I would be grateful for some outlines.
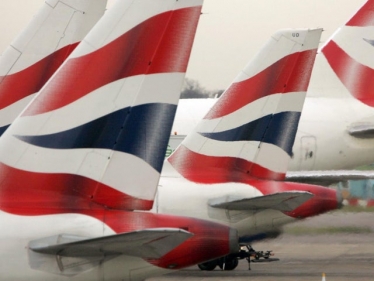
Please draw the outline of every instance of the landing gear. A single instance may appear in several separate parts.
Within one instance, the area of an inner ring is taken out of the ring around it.
[[[214,270],[217,266],[223,270],[234,270],[238,265],[240,259],[246,259],[248,263],[248,269],[251,270],[251,262],[276,261],[280,259],[269,258],[274,255],[271,251],[256,251],[249,245],[244,247],[237,253],[231,254],[221,258],[209,261],[204,263],[198,264],[198,267],[202,270],[210,271]]]
[[[217,260],[211,260],[213,261],[209,261],[204,263],[198,264],[198,266],[201,270],[210,271],[214,270],[218,264]]]
[[[228,270],[233,270],[237,267],[239,262],[238,258],[234,257],[235,258],[225,258],[225,261],[223,269],[224,270],[230,271]]]
[[[214,260],[199,264],[198,265],[198,266],[201,270],[210,271],[214,270],[217,266],[222,270],[228,270],[226,271],[233,270],[237,267],[238,263],[238,258],[236,257],[227,256],[219,259]]]

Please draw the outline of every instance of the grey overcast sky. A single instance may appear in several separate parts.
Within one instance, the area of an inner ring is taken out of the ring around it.
[[[223,89],[227,87],[252,56],[256,53],[261,46],[276,30],[284,28],[295,28],[304,27],[308,28],[321,27],[325,30],[322,36],[322,42],[326,41],[340,25],[344,24],[367,0],[205,0],[193,50],[188,70],[187,77],[198,80],[203,86],[210,90]],[[29,21],[45,0],[0,0],[0,54]],[[109,6],[115,1],[109,0]]]

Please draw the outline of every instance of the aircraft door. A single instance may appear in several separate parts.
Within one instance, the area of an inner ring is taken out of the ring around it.
[[[315,162],[316,156],[316,149],[317,147],[316,142],[316,138],[313,136],[305,136],[301,138],[301,139],[300,168],[300,170],[309,170],[313,168]]]

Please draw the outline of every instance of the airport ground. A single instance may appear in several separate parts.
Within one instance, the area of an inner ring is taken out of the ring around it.
[[[374,210],[370,212],[346,212],[340,211],[313,218],[288,226],[282,236],[276,239],[261,242],[253,245],[256,250],[273,250],[279,261],[267,263],[251,263],[251,268],[249,272],[247,262],[243,260],[239,262],[239,266],[234,271],[222,271],[217,269],[213,271],[201,271],[195,266],[184,270],[160,277],[147,279],[150,281],[172,281],[176,280],[191,281],[217,281],[226,280],[241,281],[245,280],[258,281],[322,280],[322,273],[326,273],[326,281],[337,281],[356,280],[365,281],[374,280]]]

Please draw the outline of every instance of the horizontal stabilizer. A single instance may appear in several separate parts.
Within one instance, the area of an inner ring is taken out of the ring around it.
[[[357,180],[374,179],[374,170],[332,170],[320,171],[316,171],[297,171],[287,172],[286,177],[286,181],[305,183],[312,184],[316,184],[326,186],[343,181],[352,180]]]
[[[360,124],[355,124],[351,125],[348,129],[348,133],[352,136],[358,138],[362,138],[366,139],[370,138],[374,138],[374,124],[372,123],[358,123]]]
[[[108,236],[90,239],[90,238],[65,234],[34,240],[29,243],[29,259],[30,267],[36,270],[42,271],[65,276],[72,276],[80,274],[122,254],[127,256],[138,257],[146,259],[155,259],[160,258],[192,236],[193,234],[185,230],[173,228],[154,228]]]
[[[211,207],[232,210],[254,210],[271,209],[278,210],[284,212],[292,211],[301,205],[312,197],[313,197],[313,193],[305,192],[292,191],[288,192],[277,193],[251,198],[236,199],[228,197],[219,198],[210,200],[209,204]]]
[[[97,238],[89,239],[77,236],[68,235],[64,234],[32,241],[30,242],[29,247],[32,250],[39,253],[69,257],[80,257],[110,255],[118,255],[122,254],[144,258],[150,258],[155,259],[161,257],[182,243],[194,234],[181,229],[165,228],[156,229],[148,229],[144,230]]]

